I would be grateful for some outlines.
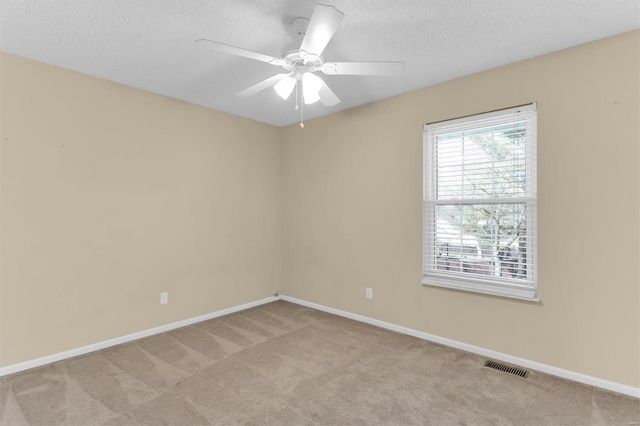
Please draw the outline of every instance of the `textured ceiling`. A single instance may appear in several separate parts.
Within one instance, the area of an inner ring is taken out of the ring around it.
[[[300,117],[294,110],[294,96],[283,102],[271,88],[249,98],[234,96],[238,91],[282,71],[279,67],[215,51],[193,40],[205,38],[279,57],[283,47],[295,40],[289,25],[294,17],[310,17],[316,3],[332,4],[347,15],[323,55],[329,61],[405,61],[407,71],[400,77],[322,76],[343,102],[327,109],[319,103],[305,107],[305,118],[312,118],[538,55],[639,28],[640,24],[640,1],[633,0],[251,0],[0,0],[0,50],[10,53],[279,126],[295,123]]]

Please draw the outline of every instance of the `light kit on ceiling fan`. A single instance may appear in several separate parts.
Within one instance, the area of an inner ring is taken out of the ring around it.
[[[345,15],[335,7],[321,4],[315,6],[311,19],[297,18],[291,22],[295,34],[302,38],[300,44],[286,50],[283,56],[279,58],[206,39],[199,39],[195,42],[205,42],[215,50],[283,67],[287,72],[270,77],[237,93],[240,96],[250,96],[273,86],[278,95],[286,101],[294,90],[301,85],[303,104],[312,104],[320,101],[326,108],[338,104],[340,100],[324,81],[314,73],[319,71],[327,75],[359,75],[376,76],[397,75],[404,71],[404,63],[395,61],[379,62],[325,62],[322,53],[337,30]],[[298,108],[298,99],[296,99],[296,111]]]
[[[305,72],[302,76],[302,87],[304,102],[306,104],[312,104],[320,100],[320,96],[319,92],[321,88],[323,83],[321,79],[315,75],[309,72]]]
[[[275,84],[274,88],[276,92],[283,100],[287,100],[291,94],[297,84],[297,80],[291,75],[287,75],[289,76],[284,77],[276,84]]]

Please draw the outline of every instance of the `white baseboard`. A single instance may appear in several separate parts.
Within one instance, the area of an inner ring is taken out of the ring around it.
[[[590,376],[518,357],[412,329],[360,315],[283,295],[263,299],[157,327],[54,354],[6,366],[0,368],[0,377],[92,352],[193,324],[268,303],[280,299],[351,319],[437,343],[545,373],[630,396],[640,398],[640,388],[630,386]]]
[[[280,299],[344,317],[394,331],[410,335],[418,338],[470,352],[523,367],[570,380],[634,397],[640,398],[640,388],[630,386],[552,366],[473,345],[419,331],[360,315],[283,295],[281,295]]]
[[[4,367],[0,367],[0,377],[37,367],[58,361],[92,352],[146,337],[214,318],[236,312],[271,302],[279,299],[279,297],[275,296],[224,309],[211,313],[183,320],[157,327],[100,342],[54,354],[10,365]]]

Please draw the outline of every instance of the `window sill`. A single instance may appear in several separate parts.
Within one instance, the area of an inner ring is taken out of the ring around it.
[[[441,287],[467,291],[478,293],[517,299],[533,302],[540,302],[535,287],[518,286],[514,286],[471,279],[465,279],[450,277],[445,277],[435,274],[423,274],[422,285]]]

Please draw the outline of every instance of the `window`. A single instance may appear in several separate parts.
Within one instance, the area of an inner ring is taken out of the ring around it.
[[[453,288],[537,301],[536,276],[536,104],[425,125],[424,137],[424,187],[423,284]]]

